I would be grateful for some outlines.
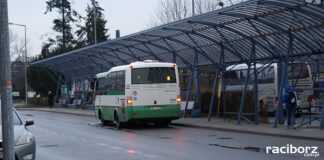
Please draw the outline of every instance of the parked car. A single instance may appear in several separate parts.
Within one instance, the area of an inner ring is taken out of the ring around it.
[[[17,160],[35,160],[36,150],[36,144],[35,139],[33,135],[27,128],[27,126],[30,126],[34,124],[34,120],[27,120],[24,125],[16,110],[14,108],[13,113],[14,132],[15,158]],[[0,130],[0,160],[4,159],[3,158],[2,133]],[[0,116],[0,129],[2,129],[2,122],[1,113]],[[0,105],[0,109],[1,111],[1,107]]]

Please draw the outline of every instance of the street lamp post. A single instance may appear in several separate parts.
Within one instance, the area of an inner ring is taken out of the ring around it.
[[[96,5],[94,0],[92,0],[93,9],[94,19],[94,27],[93,25],[94,29],[94,44],[98,43],[97,42],[97,15],[96,11],[97,13],[96,9]]]
[[[24,46],[25,50],[24,55],[24,62],[25,60],[24,67],[24,71],[25,87],[25,102],[27,106],[28,102],[28,91],[27,76],[27,40],[26,36],[27,26],[22,24],[11,23],[7,23],[10,25],[14,25],[24,27],[24,44],[25,42]]]
[[[195,0],[192,0],[192,16],[195,16]]]

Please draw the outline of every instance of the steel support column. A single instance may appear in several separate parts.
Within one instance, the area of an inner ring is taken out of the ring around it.
[[[280,82],[278,97],[279,98],[279,102],[276,111],[275,122],[273,127],[276,128],[278,124],[279,123],[283,123],[282,117],[283,115],[283,92],[285,87],[288,82],[288,77],[287,73],[288,61],[289,56],[292,55],[293,49],[293,36],[291,32],[291,31],[288,32],[289,40],[287,52],[287,55],[283,58],[280,59],[280,63],[279,71],[282,71],[278,73],[278,74]]]
[[[59,74],[59,80],[57,82],[57,86],[55,96],[55,101],[59,100],[57,99],[58,97],[58,93],[60,85],[62,78],[61,74],[60,76]]]
[[[210,104],[208,117],[208,121],[210,121],[212,114],[214,111],[214,103],[216,95],[217,89],[218,91],[220,77],[219,77],[221,70],[220,72],[220,68],[224,55],[224,48],[222,44],[221,47],[221,57],[220,57],[218,65],[216,71],[217,69],[215,76],[213,87],[213,90]],[[220,99],[217,100],[220,101]]]
[[[194,77],[194,66],[196,65],[195,62],[196,64],[195,60],[197,56],[195,53],[195,56],[193,64],[191,70],[191,75],[188,86],[186,97],[186,102],[184,111],[183,118],[185,118],[186,113],[188,106],[189,97],[192,85],[192,81]]]
[[[254,53],[252,52],[255,52],[255,46],[252,42],[252,47],[250,57],[247,63],[248,67],[247,73],[244,84],[243,92],[241,98],[239,111],[238,116],[237,124],[240,124],[241,122],[241,120],[243,116],[243,109],[245,105],[246,96],[247,88],[248,83],[250,79],[251,62],[251,58],[252,59]]]
[[[196,54],[195,58],[194,73],[193,71],[194,76],[195,90],[195,100],[194,105],[192,111],[192,116],[193,118],[197,118],[200,117],[201,113],[201,99],[200,82],[200,78],[198,64],[198,58],[197,53],[198,55],[197,51],[195,54]]]
[[[278,88],[279,93],[278,94],[278,99],[279,101],[277,106],[275,118],[275,122],[273,127],[276,128],[278,123],[282,123],[283,109],[283,92],[286,84],[287,78],[286,71],[287,73],[287,66],[288,64],[287,59],[284,59],[280,61],[279,69],[278,77],[280,81]]]
[[[254,112],[255,114],[255,124],[258,125],[259,123],[259,101],[258,92],[259,94],[258,89],[258,71],[256,65],[257,61],[256,60],[255,45],[254,40],[250,41],[252,42],[252,51],[253,57],[254,73],[253,71],[254,75],[254,104],[255,110],[254,108],[255,112]]]

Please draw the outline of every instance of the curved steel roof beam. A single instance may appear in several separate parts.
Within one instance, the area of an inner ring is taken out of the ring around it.
[[[104,49],[108,49],[112,52],[119,52],[127,55],[138,60],[142,60],[137,56],[130,50],[129,49],[130,53],[127,52],[120,49],[112,49],[108,47],[101,47]],[[116,54],[118,53],[115,53],[116,56],[105,54],[106,53],[108,52],[106,52],[104,53],[102,54],[113,57],[117,59],[119,59]]]
[[[114,51],[112,51],[123,64],[127,64],[129,63],[125,60],[119,57],[117,53],[113,50]]]
[[[68,56],[71,55],[80,51],[83,51],[91,48],[95,46],[102,45],[100,44],[95,44],[97,45],[92,45],[82,48],[77,49],[69,52],[58,55],[45,59],[35,62],[32,63],[31,65],[32,65],[44,62],[55,59],[64,57],[65,59],[67,55]],[[102,43],[104,43],[103,41]]]
[[[295,3],[295,5],[290,5],[286,3],[284,2],[286,1],[281,2],[283,1],[266,0],[259,0],[258,4],[259,3],[261,5],[269,5],[282,7],[287,8],[291,10],[295,10],[302,13],[309,15],[313,15],[312,16],[322,20],[324,20],[324,16],[320,14],[319,14],[313,10],[305,10],[304,8],[308,7],[309,3],[306,2],[294,1]],[[309,4],[311,5],[315,7],[317,6],[315,5]],[[313,11],[315,12],[310,12]]]
[[[77,58],[79,60],[74,60],[70,61],[73,62],[77,65],[75,66],[79,66],[80,64],[80,63],[84,66],[92,67],[93,66],[99,66],[97,64],[93,65],[88,65],[86,61],[85,63],[84,60],[85,59]],[[96,68],[96,70],[100,72],[101,71]]]
[[[137,59],[139,58],[132,53],[133,52],[129,53],[125,51],[120,51],[120,49],[115,49],[105,46],[100,46],[96,48],[109,49],[111,51],[121,52],[122,53],[127,55],[136,59]]]
[[[128,39],[123,39],[123,41],[129,41],[134,42],[138,42],[142,44],[147,48],[148,47],[143,44],[149,43],[148,42],[135,39],[131,38],[126,38]],[[151,54],[149,55],[155,54],[151,51],[149,51],[153,54]],[[126,48],[130,50],[130,47],[128,47]],[[145,53],[147,53],[142,50],[141,51]],[[138,48],[134,48],[136,49],[138,50]],[[131,47],[133,48],[135,47]]]
[[[94,73],[92,68],[94,67],[89,67],[85,69],[71,70],[63,70],[64,75],[71,81],[77,79],[81,77],[86,77],[88,76],[93,78],[94,77],[92,76],[96,74]],[[71,75],[74,74],[73,76]]]
[[[233,44],[232,45],[230,41],[229,43],[229,41],[224,35],[222,32],[222,31],[219,30],[217,26],[213,26],[213,27],[216,31],[221,37],[222,39],[220,40],[224,40],[226,44],[227,43],[232,49],[233,47],[234,52],[235,52],[240,55],[241,55],[242,58],[243,60],[244,58],[242,56],[243,55],[239,53],[236,48]],[[251,52],[249,51],[245,52],[247,53]],[[239,42],[238,40],[237,42]]]
[[[169,40],[175,42],[175,43],[179,43],[184,46],[191,48],[192,50],[196,50],[195,49],[194,47],[187,44],[186,43],[179,40],[174,39],[167,36],[165,36],[150,34],[144,33],[143,35],[155,37],[159,37],[160,38]],[[241,60],[243,60],[243,57],[242,59],[238,57],[240,57],[240,55],[238,55],[228,47],[225,45],[223,45],[224,47],[225,48],[235,56]],[[201,37],[208,39],[213,42],[216,43],[220,43],[211,38],[207,36],[200,34]],[[200,33],[195,33],[198,34]]]
[[[187,60],[188,59],[186,59],[179,54],[177,52],[174,48],[175,47],[172,47],[170,43],[165,40],[167,39],[162,39],[163,42],[172,50],[173,56],[173,62],[176,63],[176,59],[177,55],[180,59],[185,59],[186,62]],[[192,64],[188,61],[189,65],[186,65],[188,68],[189,66],[192,67]]]
[[[176,63],[175,60],[176,57],[179,57],[183,63],[185,63],[186,66],[189,67],[191,66],[192,68],[192,64],[186,59],[178,53],[171,47],[173,49],[171,50],[163,46],[159,45],[155,43],[151,43],[149,44],[159,48],[166,50],[172,53],[173,55],[174,63]]]
[[[197,48],[194,47],[188,44],[187,43],[174,38],[169,37],[165,37],[165,38],[170,40],[181,44],[188,47],[193,49],[194,51],[199,53],[215,65],[217,65],[217,62],[215,61],[207,55],[207,53],[203,50],[199,46],[192,38],[189,34],[184,32],[195,45]],[[161,28],[164,30],[174,30],[171,28]],[[197,49],[198,47],[199,51]]]
[[[205,52],[203,48],[201,48],[197,42],[196,43],[196,39],[195,41],[190,34],[186,34],[189,38],[196,46],[201,52],[201,55],[202,53],[204,57],[211,62],[216,66],[218,66],[219,63],[212,58]]]
[[[59,68],[74,67],[70,64],[69,63],[70,60],[66,60],[68,61],[65,61],[57,63],[46,64],[47,67],[53,67],[57,66]]]
[[[64,72],[65,71],[77,70],[81,70],[85,68],[93,68],[92,72],[93,71],[96,70],[97,74],[98,72],[99,74],[100,70],[98,70],[97,65],[93,64],[95,65],[84,65],[80,67],[68,68],[60,70]],[[81,62],[72,62],[78,64]]]
[[[233,49],[232,54],[233,52],[235,56],[236,55],[239,59],[244,60],[244,58],[242,56],[237,50],[231,43],[223,34],[221,31],[219,31],[217,27],[213,27],[213,29],[215,29],[217,33],[221,36],[221,39],[223,39],[225,43],[223,43],[224,47],[228,49],[229,47],[232,48]],[[220,46],[221,44],[221,42],[217,42],[219,43]],[[228,44],[229,46],[228,48],[227,46]]]
[[[84,55],[85,55],[97,58],[98,59],[103,60],[113,66],[116,64],[111,61],[107,60],[108,59],[104,56],[112,57],[117,59],[118,58],[112,55],[109,55],[102,52],[98,52],[97,54],[101,56],[99,57],[96,56],[98,55],[94,55],[85,53]]]
[[[276,50],[278,49],[272,44],[270,42],[266,37],[262,37],[263,40],[274,50],[276,51],[274,52],[280,53]],[[249,19],[248,20],[249,24],[255,29],[255,31],[261,35],[262,34],[261,32],[253,22]],[[254,42],[260,45],[263,49],[267,50],[269,53],[273,52],[273,51],[269,49],[269,48],[265,46],[261,43],[259,44],[258,41],[256,41]]]
[[[188,30],[176,28],[175,28],[172,30],[176,30],[181,32],[193,34],[208,40],[214,43],[219,45],[221,49],[221,42],[219,42],[210,37],[205,35],[198,32],[196,32],[192,30]],[[240,55],[237,51],[236,52],[234,47],[234,51],[233,51],[223,43],[224,50],[226,48],[228,50],[238,58],[241,60],[245,60],[244,59],[241,54]]]
[[[135,58],[139,61],[143,61],[143,59],[142,59],[138,56],[128,47],[126,47],[129,52],[135,57],[137,57]]]
[[[152,49],[145,43],[143,43],[143,44],[149,51],[152,56],[158,59],[158,60],[163,62],[164,60],[160,57],[155,54],[154,53]],[[135,47],[134,47],[136,49],[140,49]]]
[[[93,56],[89,55],[88,56],[92,61],[93,63],[97,64],[97,65],[107,69],[107,70],[111,68],[112,66],[112,64],[108,64],[111,66],[107,67],[106,66],[105,64],[96,63],[98,62],[93,58],[99,59],[97,60],[102,60],[102,59],[98,57],[91,55]]]
[[[245,33],[239,31],[239,30],[225,26],[218,26],[214,25],[214,28],[220,32],[218,29],[218,27],[220,27],[229,31],[231,31],[231,32],[241,36],[247,39],[253,39],[253,37],[249,37],[251,36],[245,34]],[[254,39],[256,40],[254,40],[256,44],[269,52],[273,57],[278,56],[274,53],[272,52],[274,51],[269,50],[268,47],[267,47],[262,43],[258,40]]]
[[[256,16],[250,16],[239,13],[233,13],[225,12],[220,13],[228,16],[229,16],[245,18],[246,20],[250,19],[254,19],[254,20],[264,24],[273,28],[277,30],[287,34],[289,33],[289,29],[287,29],[287,30],[276,24],[268,21],[264,19],[261,19]],[[309,49],[314,48],[306,43],[304,39],[299,38],[298,36],[294,36],[297,40],[304,43],[305,46],[306,44]],[[221,27],[229,28],[230,27],[222,26]]]
[[[162,62],[165,60],[163,60],[159,57],[155,55],[152,51],[148,51],[138,48],[134,46],[127,45],[117,42],[111,42],[117,44],[117,45],[121,45],[122,46],[136,49],[141,51],[145,53],[147,53],[152,56],[156,58],[154,59],[158,59],[157,60]],[[145,44],[144,42],[143,44]]]
[[[297,21],[301,23],[304,27],[306,32],[310,34],[313,39],[317,44],[323,48],[324,48],[324,46],[319,40],[313,33],[313,32],[310,31],[306,26],[304,22],[304,21],[301,20],[299,16],[294,12],[296,11],[292,11],[292,12],[294,16],[296,20],[297,18]]]
[[[104,61],[110,64],[112,65],[110,66],[115,66],[116,64],[114,62],[110,61],[105,57],[107,55],[101,52],[99,54]],[[99,56],[98,58],[100,58]]]
[[[143,43],[148,43],[148,44],[161,49],[164,50],[166,50],[168,52],[175,53],[177,57],[178,56],[188,67],[188,65],[191,66],[191,63],[187,60],[185,59],[177,53],[176,54],[176,50],[175,52],[172,47],[168,45],[170,44],[167,43],[167,45],[171,48],[172,48],[172,50],[165,47],[161,45],[148,41],[144,41],[130,38],[126,39],[124,40],[126,40],[138,42]]]
[[[84,57],[85,56],[91,56],[101,60],[103,60],[108,63],[112,66],[113,66],[117,65],[111,61],[107,60],[106,56],[118,59],[118,57],[108,54],[106,54],[103,52],[98,52],[98,55],[100,55],[100,57],[97,57],[96,55],[85,53]]]

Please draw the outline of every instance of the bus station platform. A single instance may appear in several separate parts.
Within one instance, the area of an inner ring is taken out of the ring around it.
[[[305,125],[301,127],[294,129],[289,129],[284,125],[280,125],[279,124],[277,128],[273,128],[273,123],[264,124],[266,123],[261,123],[258,125],[252,124],[247,122],[243,122],[239,125],[236,124],[236,120],[225,120],[225,122],[223,118],[212,118],[209,122],[206,117],[200,118],[192,118],[189,117],[185,118],[181,118],[177,120],[172,121],[171,125],[198,128],[210,129],[220,131],[239,132],[237,133],[255,134],[269,136],[276,136],[281,137],[294,138],[308,140],[315,140],[324,141],[324,130],[320,130],[318,126],[314,125],[315,126],[309,126]],[[88,116],[94,116],[94,110],[88,109],[82,110],[84,109],[70,108],[43,108],[39,107],[31,108],[17,107],[17,110],[34,110],[39,111],[60,113],[69,114]],[[297,124],[300,123],[296,118]]]

